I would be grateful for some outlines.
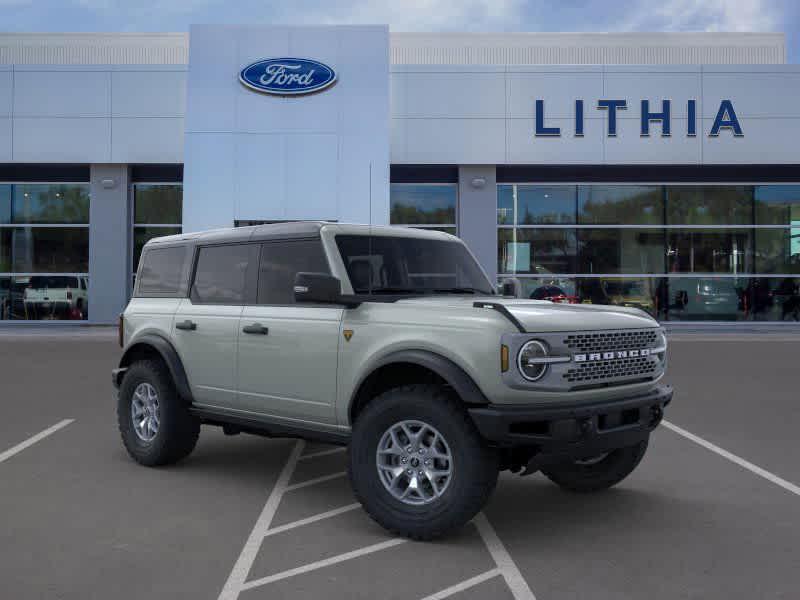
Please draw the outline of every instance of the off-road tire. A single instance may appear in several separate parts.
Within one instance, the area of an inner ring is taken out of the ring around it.
[[[348,472],[355,495],[370,516],[384,528],[398,535],[417,540],[428,540],[436,538],[462,527],[482,509],[496,486],[498,474],[498,454],[486,446],[460,401],[445,387],[436,385],[409,385],[388,390],[372,400],[358,416],[354,424],[348,454]],[[390,494],[379,478],[376,463],[376,452],[380,439],[388,428],[404,420],[420,420],[436,428],[448,442],[453,459],[453,472],[451,480],[440,497],[429,504],[413,506],[404,503]]]
[[[200,422],[190,414],[186,403],[178,394],[166,366],[159,360],[143,360],[133,363],[127,370],[122,380],[118,396],[117,411],[118,425],[124,445],[131,457],[139,463],[146,466],[160,466],[175,463],[189,455],[195,447],[199,436]],[[138,385],[146,382],[153,386],[158,394],[160,419],[158,431],[153,439],[147,442],[138,437],[133,426],[131,412],[131,404],[134,392]]]
[[[607,456],[598,462],[591,464],[582,464],[575,462],[562,463],[542,469],[543,474],[562,488],[569,491],[583,493],[594,492],[608,489],[625,479],[638,465],[642,459],[648,446],[648,438],[633,446],[617,449],[609,452]]]

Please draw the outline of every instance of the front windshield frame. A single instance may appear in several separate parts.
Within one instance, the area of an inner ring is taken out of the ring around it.
[[[440,239],[424,237],[353,233],[336,233],[333,240],[354,295],[359,296],[420,296],[454,294],[473,295],[492,295],[496,293],[488,277],[466,246],[459,240]],[[457,261],[452,269],[442,263],[436,264],[436,260]],[[414,270],[424,263],[426,271]],[[359,263],[360,275],[354,272],[356,268],[355,263]],[[420,254],[421,249],[426,251],[424,255]]]

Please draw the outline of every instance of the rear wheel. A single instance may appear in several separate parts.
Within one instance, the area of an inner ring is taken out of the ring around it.
[[[496,484],[498,473],[497,454],[486,446],[459,401],[451,396],[444,387],[432,385],[411,385],[387,391],[368,404],[354,424],[349,453],[349,473],[355,494],[370,516],[385,528],[397,534],[419,540],[433,539],[464,525],[484,506]]]
[[[628,447],[613,450],[594,457],[556,464],[542,469],[543,473],[552,481],[561,487],[570,491],[579,492],[591,492],[603,490],[611,487],[622,481],[637,467],[644,455],[648,445],[648,440],[646,439],[638,444]]]
[[[189,413],[186,404],[177,393],[168,371],[161,361],[154,360],[142,360],[131,365],[125,374],[119,391],[117,411],[119,429],[126,449],[133,459],[146,466],[156,466],[174,463],[189,455],[195,447],[199,434],[200,422]]]

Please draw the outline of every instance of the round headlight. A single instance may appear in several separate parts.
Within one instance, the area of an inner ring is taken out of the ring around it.
[[[537,381],[545,374],[547,367],[547,363],[538,363],[536,359],[542,359],[547,357],[547,348],[541,341],[533,340],[524,344],[520,350],[518,356],[518,367],[520,372],[524,378],[530,381]]]

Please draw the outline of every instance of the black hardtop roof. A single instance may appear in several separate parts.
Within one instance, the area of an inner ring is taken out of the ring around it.
[[[179,234],[151,239],[147,245],[175,245],[240,241],[261,241],[273,239],[281,239],[295,237],[318,237],[320,230],[326,223],[322,221],[300,221],[296,222],[286,222],[210,230],[201,232]]]

